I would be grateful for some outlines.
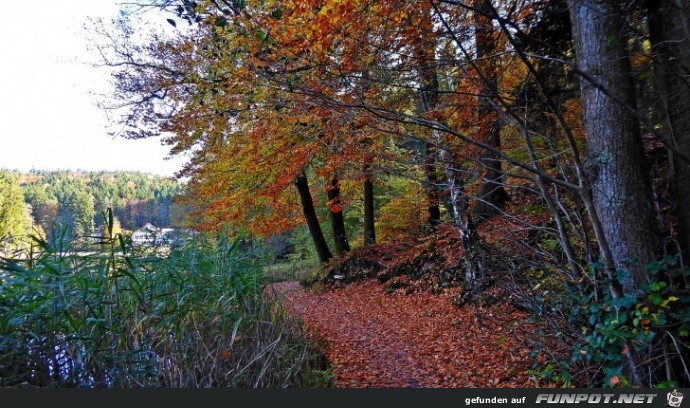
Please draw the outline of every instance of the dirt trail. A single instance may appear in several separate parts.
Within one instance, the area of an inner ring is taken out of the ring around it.
[[[526,314],[506,305],[495,305],[481,309],[475,306],[455,307],[452,303],[454,293],[450,291],[442,295],[423,293],[404,294],[401,290],[389,293],[375,281],[367,281],[349,285],[340,289],[330,289],[318,293],[306,290],[295,282],[275,283],[268,288],[282,296],[286,310],[303,320],[308,330],[324,343],[324,351],[334,367],[334,382],[336,387],[534,387],[535,383],[529,376],[531,347],[525,340],[534,337],[534,327],[526,323]]]

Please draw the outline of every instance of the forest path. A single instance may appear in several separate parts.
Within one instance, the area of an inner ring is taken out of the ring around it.
[[[527,340],[535,337],[535,327],[527,323],[527,314],[504,304],[498,304],[482,308],[475,306],[455,307],[451,301],[457,292],[450,291],[438,296],[422,292],[406,294],[400,289],[389,293],[374,280],[348,284],[344,288],[315,291],[306,289],[296,282],[283,282],[270,285],[268,290],[277,293],[288,313],[301,319],[312,336],[322,347],[333,367],[334,385],[340,387],[531,387],[536,385],[529,374],[531,347]]]

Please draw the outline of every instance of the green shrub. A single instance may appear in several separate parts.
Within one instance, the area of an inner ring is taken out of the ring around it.
[[[666,257],[658,261],[647,265],[649,279],[634,293],[629,293],[615,299],[607,289],[607,284],[600,285],[599,290],[593,286],[582,292],[570,291],[573,304],[568,322],[574,327],[579,328],[572,350],[570,362],[562,362],[560,374],[566,378],[570,378],[570,371],[578,369],[587,374],[589,386],[630,386],[630,379],[626,375],[626,366],[632,360],[648,362],[645,375],[652,386],[677,386],[690,380],[690,375],[687,370],[688,358],[690,351],[688,335],[690,328],[690,298],[684,284],[690,273],[680,268],[678,260],[672,257]],[[619,278],[624,278],[628,270],[618,270]]]

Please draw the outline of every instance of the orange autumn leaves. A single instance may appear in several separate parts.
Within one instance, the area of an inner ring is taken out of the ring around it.
[[[435,136],[415,122],[419,119],[430,120],[482,140],[481,123],[493,118],[476,116],[477,96],[482,88],[470,78],[470,71],[456,63],[460,51],[442,32],[441,24],[429,17],[434,14],[429,1],[356,0],[246,1],[241,13],[224,14],[210,2],[200,2],[198,8],[204,11],[198,32],[178,40],[153,46],[153,54],[169,59],[170,66],[149,78],[153,84],[165,89],[173,107],[171,115],[153,120],[164,130],[174,134],[168,139],[175,152],[189,152],[193,158],[185,174],[191,177],[189,200],[203,221],[199,228],[214,230],[231,222],[258,233],[275,233],[300,223],[298,198],[291,181],[307,169],[314,189],[323,191],[331,178],[337,176],[342,182],[363,180],[364,167],[374,169],[374,178],[383,173],[402,172],[404,177],[417,177],[418,165],[411,150],[401,154],[389,154],[388,146],[405,144],[412,139],[443,145],[459,157],[475,157],[480,153],[470,144],[461,144],[448,135]],[[424,64],[437,73],[441,83],[436,107],[419,113],[419,71]],[[512,69],[502,72],[501,85],[515,86],[523,81],[525,73],[512,59],[495,63]],[[460,29],[472,28],[467,8],[445,7],[446,18]],[[517,80],[506,79],[515,70]],[[415,51],[425,47],[431,48],[422,53]],[[331,211],[342,210],[338,204]]]
[[[409,294],[398,291],[388,294],[383,287],[371,280],[348,285],[344,288],[317,293],[307,291],[293,281],[271,285],[267,290],[277,292],[288,312],[303,321],[316,342],[324,345],[324,351],[333,365],[334,386],[347,388],[360,387],[531,387],[536,385],[530,377],[530,346],[526,340],[532,336],[535,328],[527,322],[527,314],[504,304],[485,308],[470,306],[459,309],[451,302],[456,293],[449,291],[440,296],[422,292]]]
[[[216,147],[207,143],[202,148],[204,159],[191,174],[194,180],[191,198],[205,221],[202,228],[213,229],[228,222],[238,223],[257,233],[274,232],[289,228],[297,222],[298,201],[290,185],[295,176],[308,168],[324,183],[336,174],[340,179],[362,180],[364,166],[375,166],[386,158],[385,150],[389,136],[405,132],[399,126],[382,123],[362,112],[333,104],[331,100],[341,101],[344,105],[357,103],[357,99],[383,95],[382,89],[372,82],[364,89],[347,81],[356,81],[373,69],[382,68],[376,56],[386,39],[375,30],[385,21],[401,22],[409,15],[405,7],[384,2],[372,5],[357,1],[329,1],[323,3],[299,1],[295,2],[270,2],[262,6],[250,2],[246,15],[235,16],[236,25],[246,30],[247,34],[234,36],[226,29],[222,38],[213,41],[212,47],[220,57],[210,59],[211,72],[221,71],[228,79],[222,92],[211,89],[211,101],[204,105],[230,109],[240,103],[245,110],[228,122],[228,131],[216,126],[211,127],[225,133]],[[176,132],[186,135],[195,134],[195,129],[203,128],[197,121],[183,122]],[[224,55],[234,49],[239,61],[228,64]],[[342,211],[342,201],[328,203],[331,211]],[[208,17],[207,24],[215,23],[217,19]]]

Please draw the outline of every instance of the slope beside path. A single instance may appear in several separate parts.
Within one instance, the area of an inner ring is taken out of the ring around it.
[[[532,363],[530,356],[534,347],[528,340],[535,337],[535,327],[527,322],[527,314],[503,303],[484,307],[469,305],[458,308],[451,302],[457,292],[450,290],[440,295],[421,292],[407,294],[400,291],[388,291],[374,280],[352,283],[340,289],[329,288],[318,292],[305,289],[297,282],[280,282],[267,287],[279,296],[287,312],[302,320],[310,334],[323,348],[333,367],[334,385],[340,387],[531,387],[536,385],[529,373]]]

